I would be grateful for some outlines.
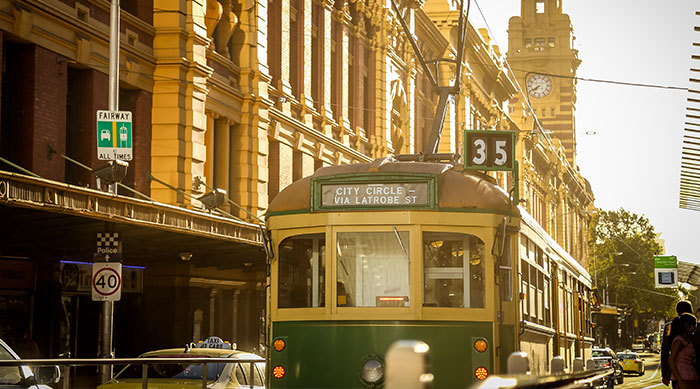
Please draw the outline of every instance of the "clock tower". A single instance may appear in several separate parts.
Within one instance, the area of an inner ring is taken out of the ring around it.
[[[575,165],[576,142],[575,133],[576,71],[580,63],[577,50],[573,49],[573,29],[569,16],[562,13],[562,0],[521,0],[521,16],[515,16],[510,19],[508,32],[509,40],[507,59],[545,131],[552,137],[560,140],[566,151],[567,158],[571,164]],[[510,115],[524,129],[533,129],[532,115],[528,114],[527,101],[520,95],[510,101]]]

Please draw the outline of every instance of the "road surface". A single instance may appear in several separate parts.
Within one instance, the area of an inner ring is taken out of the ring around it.
[[[616,389],[663,389],[667,388],[661,381],[661,374],[659,358],[659,354],[651,353],[640,353],[640,357],[644,359],[645,367],[646,370],[644,376],[638,376],[630,374],[625,374],[624,383],[620,385],[615,386]]]

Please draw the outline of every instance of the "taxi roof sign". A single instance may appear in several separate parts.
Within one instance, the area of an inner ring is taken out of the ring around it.
[[[209,348],[216,349],[233,350],[234,348],[232,344],[227,341],[223,341],[221,338],[214,336],[209,337],[203,341],[198,341],[194,346],[197,348]]]

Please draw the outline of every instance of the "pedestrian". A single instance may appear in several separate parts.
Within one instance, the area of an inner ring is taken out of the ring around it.
[[[662,374],[662,383],[667,386],[670,384],[671,376],[671,370],[668,362],[668,358],[670,354],[673,337],[671,337],[671,333],[673,321],[665,323],[664,328],[661,349],[660,359]],[[675,322],[683,313],[693,314],[692,304],[688,301],[679,301],[676,305],[676,311],[678,315],[674,320]]]
[[[700,383],[698,383],[698,376],[694,365],[696,354],[691,339],[697,327],[697,320],[695,316],[689,313],[684,313],[677,318],[672,325],[672,335],[674,335],[671,347],[671,352],[668,358],[668,363],[672,372],[671,379],[674,388],[685,389],[700,389]]]
[[[696,372],[700,378],[700,358],[698,357],[700,354],[700,330],[697,329],[700,328],[700,322],[698,322],[698,326],[692,336],[691,341],[695,349],[696,354],[695,367]],[[700,318],[700,307],[695,312],[696,318]]]

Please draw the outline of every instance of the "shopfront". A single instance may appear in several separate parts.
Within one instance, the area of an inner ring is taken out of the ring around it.
[[[32,338],[32,324],[36,275],[36,269],[35,262],[29,258],[13,257],[0,257],[0,338],[14,348],[23,348],[27,340]]]
[[[114,304],[113,349],[116,356],[133,357],[148,350],[181,345],[214,335],[251,347],[259,344],[262,312],[262,294],[265,276],[265,258],[259,226],[202,212],[97,191],[0,171],[0,334],[0,338],[12,344],[26,332],[37,343],[42,357],[69,357],[92,358],[100,355],[102,303],[91,300],[92,264],[97,245],[97,233],[118,232],[123,246],[121,299]]]

